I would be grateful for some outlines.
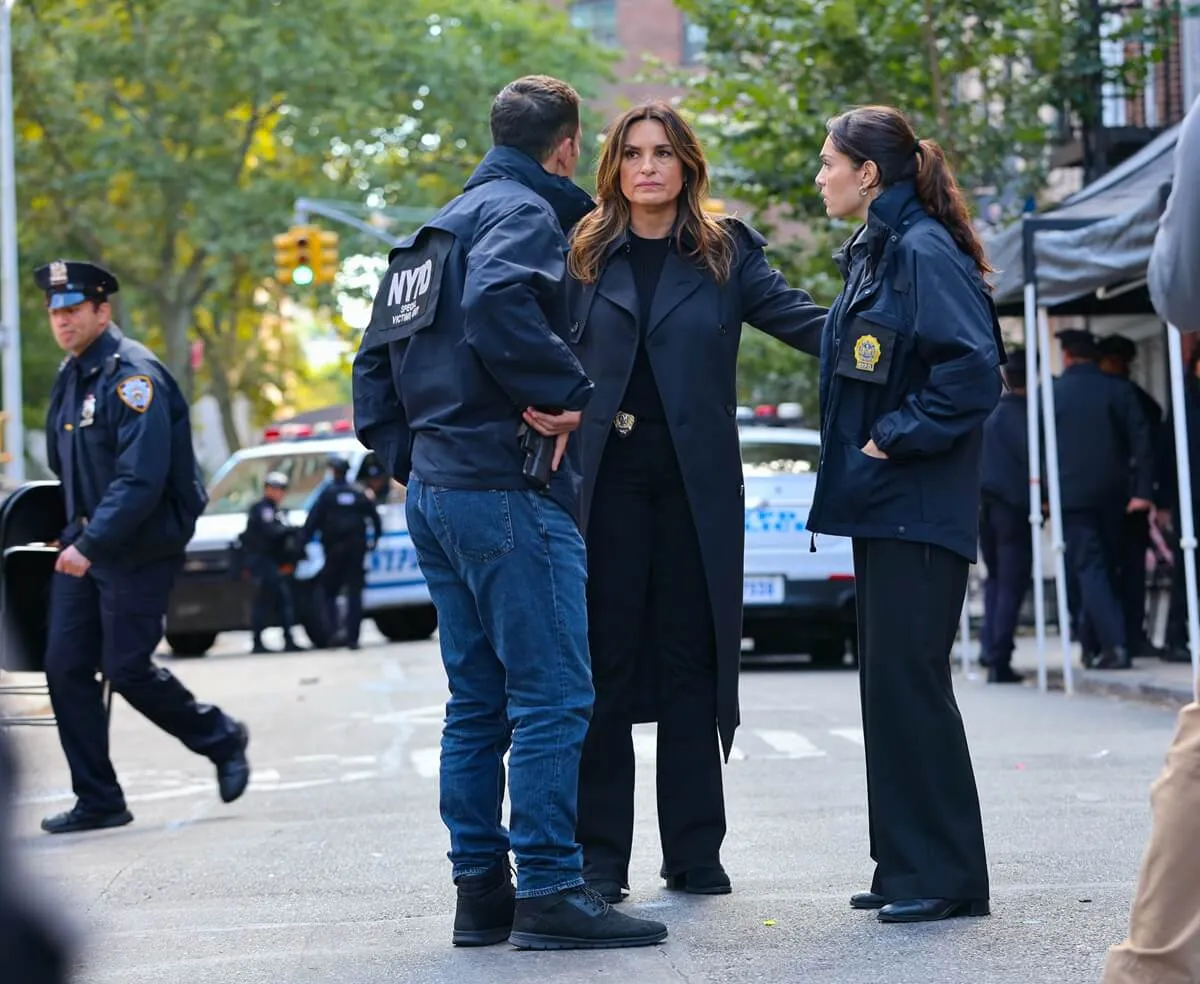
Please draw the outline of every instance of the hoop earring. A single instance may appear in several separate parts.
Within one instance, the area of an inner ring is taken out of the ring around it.
[[[869,190],[865,187],[860,187],[860,196],[865,198],[869,195]]]

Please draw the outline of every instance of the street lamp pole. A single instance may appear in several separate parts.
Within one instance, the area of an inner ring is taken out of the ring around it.
[[[3,401],[5,413],[4,449],[8,454],[7,475],[12,483],[19,484],[25,479],[22,378],[21,369],[15,179],[15,136],[12,83],[11,13],[15,0],[0,0],[0,254],[0,324],[3,330]]]

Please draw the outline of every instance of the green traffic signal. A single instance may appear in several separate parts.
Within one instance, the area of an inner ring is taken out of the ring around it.
[[[304,265],[296,267],[293,271],[292,276],[293,283],[300,286],[306,286],[312,283],[314,278],[314,274],[311,267]]]

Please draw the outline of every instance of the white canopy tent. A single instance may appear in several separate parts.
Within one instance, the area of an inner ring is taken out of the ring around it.
[[[1118,294],[1148,315],[1154,316],[1143,287],[1158,221],[1173,177],[1174,152],[1179,128],[1175,126],[1100,179],[1070,197],[1049,213],[1032,215],[985,243],[991,264],[999,271],[994,295],[999,306],[1021,307],[1025,323],[1030,481],[1030,507],[1039,688],[1047,690],[1046,621],[1042,580],[1041,435],[1045,433],[1045,461],[1064,686],[1069,695],[1074,689],[1054,405],[1050,358],[1049,308],[1069,314],[1079,309],[1102,315]],[[1189,647],[1194,677],[1200,679],[1200,615],[1198,611],[1195,552],[1196,547],[1184,396],[1184,372],[1180,332],[1167,325],[1171,395],[1180,500],[1179,521],[1187,590]]]

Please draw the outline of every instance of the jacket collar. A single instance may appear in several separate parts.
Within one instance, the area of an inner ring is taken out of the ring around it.
[[[869,208],[865,231],[857,230],[843,244],[833,257],[845,279],[849,272],[851,247],[862,231],[872,269],[878,266],[886,245],[893,236],[902,236],[914,223],[927,214],[917,195],[914,180],[905,180],[896,183],[885,190],[874,200]]]
[[[74,360],[81,373],[88,375],[98,370],[105,360],[116,353],[123,338],[123,334],[116,324],[110,322],[106,329]]]
[[[517,181],[545,200],[554,211],[566,235],[580,219],[594,208],[595,204],[589,195],[568,179],[549,173],[535,160],[517,149],[506,146],[496,146],[490,150],[465,185],[467,191],[491,181],[506,179]]]

